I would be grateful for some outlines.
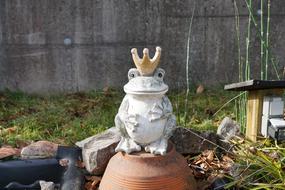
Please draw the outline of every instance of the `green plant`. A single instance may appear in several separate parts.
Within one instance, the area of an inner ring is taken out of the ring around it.
[[[263,143],[258,144],[254,144],[250,142],[237,140],[236,139],[231,141],[235,146],[234,150],[235,158],[235,169],[234,174],[232,182],[227,185],[227,189],[228,188],[235,186],[245,189],[255,189],[253,190],[261,189],[276,190],[281,189],[285,189],[285,169],[284,171],[285,163],[285,150],[284,145],[278,145],[266,139]]]

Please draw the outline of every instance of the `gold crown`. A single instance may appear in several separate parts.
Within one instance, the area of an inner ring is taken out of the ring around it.
[[[133,60],[138,70],[142,76],[147,76],[152,75],[154,71],[158,65],[160,60],[161,53],[161,49],[160,47],[156,47],[156,51],[154,57],[151,59],[150,60],[149,54],[149,50],[146,48],[144,48],[143,53],[143,57],[142,59],[138,56],[137,49],[133,47],[131,51]]]

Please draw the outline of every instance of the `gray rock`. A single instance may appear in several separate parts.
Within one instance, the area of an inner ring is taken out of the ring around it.
[[[56,154],[58,148],[58,144],[53,143],[48,141],[40,141],[33,143],[25,147],[21,150],[21,158],[24,159],[32,159],[45,158],[54,157]]]
[[[219,146],[225,149],[229,149],[228,144],[221,141],[222,139],[220,136],[215,133],[210,132],[206,132],[202,133],[191,129],[181,127],[177,127],[174,131],[173,135],[170,140],[174,143],[177,151],[182,154],[198,154],[205,150],[218,148],[216,147]],[[212,143],[208,142],[211,141]],[[206,139],[208,140],[203,140]]]
[[[48,182],[40,180],[39,182],[41,189],[42,190],[55,190],[55,184],[52,182]]]
[[[99,175],[103,174],[110,158],[115,154],[115,149],[121,137],[120,133],[118,129],[114,127],[113,127],[100,134],[88,138],[80,142],[77,142],[76,145],[82,148],[82,153],[83,161],[85,165],[87,171],[95,175]]]
[[[230,118],[229,117],[225,117],[222,121],[217,130],[217,134],[222,136],[225,140],[228,140],[235,136],[239,135],[240,133],[240,128],[239,124]]]

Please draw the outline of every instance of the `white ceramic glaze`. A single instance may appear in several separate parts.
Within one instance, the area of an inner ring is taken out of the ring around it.
[[[140,151],[143,147],[146,152],[150,152],[154,154],[159,154],[163,155],[166,153],[169,137],[170,137],[175,126],[175,117],[172,113],[172,106],[169,100],[165,94],[169,87],[163,82],[164,70],[159,68],[154,72],[153,76],[140,76],[136,71],[136,69],[131,69],[128,74],[132,73],[131,78],[129,75],[129,82],[124,87],[125,92],[127,93],[122,102],[115,120],[116,125],[120,130],[122,134],[122,138],[115,151],[123,151],[127,153],[130,153],[134,151]]]
[[[123,87],[126,94],[120,106],[118,113],[115,118],[115,124],[121,133],[121,140],[117,146],[115,151],[122,151],[129,153],[136,151],[140,151],[143,147],[147,153],[148,152],[155,154],[165,155],[167,149],[168,141],[176,124],[175,116],[172,113],[172,106],[169,100],[165,94],[168,90],[168,86],[163,81],[165,71],[160,68],[156,68],[159,63],[159,61],[161,54],[161,48],[156,46],[156,53],[151,60],[149,56],[149,52],[146,47],[143,51],[143,58],[139,57],[136,49],[134,47],[131,51],[134,62],[137,68],[133,68],[129,70],[128,75],[129,82]]]

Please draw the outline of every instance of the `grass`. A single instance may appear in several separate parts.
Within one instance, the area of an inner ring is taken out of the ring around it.
[[[57,143],[70,145],[84,138],[95,134],[113,126],[113,119],[116,113],[122,97],[120,93],[113,92],[107,95],[102,92],[79,93],[59,96],[45,97],[30,96],[19,92],[15,93],[14,93],[8,91],[1,93],[0,110],[0,117],[1,135],[0,144],[6,144],[15,145],[20,142],[24,141],[39,140],[49,140]]]
[[[233,179],[231,183],[227,184],[228,189],[229,188],[235,185],[240,188],[245,189],[277,189],[285,189],[285,169],[284,171],[285,163],[285,158],[284,160],[285,152],[284,143],[278,145],[272,141],[267,139],[256,144],[243,140],[234,140],[233,138],[232,143],[235,144],[234,149],[235,159],[236,165],[235,170],[232,177]]]
[[[79,93],[55,96],[47,97],[42,97],[29,95],[19,92],[14,92],[6,91],[0,93],[0,145],[7,145],[18,146],[22,143],[39,140],[47,140],[66,145],[71,145],[78,141],[103,131],[110,127],[115,126],[113,121],[125,93],[119,91],[109,90],[107,91],[93,91],[86,93]],[[226,101],[235,95],[234,93],[226,93],[222,90],[208,90],[201,94],[192,93],[193,89],[189,94],[189,101],[187,121],[185,127],[190,127],[202,131],[207,130],[216,131],[217,127],[222,119],[226,116],[230,116],[235,119],[234,110],[234,102],[227,105],[213,117],[213,115]],[[168,95],[173,105],[175,115],[177,116],[178,124],[184,126],[184,106],[185,92],[177,93],[170,92]]]

